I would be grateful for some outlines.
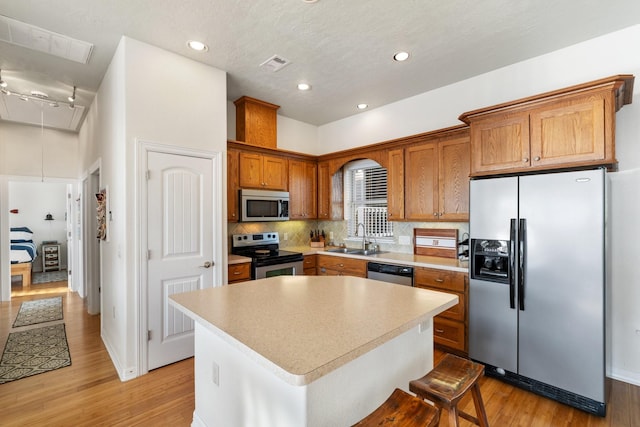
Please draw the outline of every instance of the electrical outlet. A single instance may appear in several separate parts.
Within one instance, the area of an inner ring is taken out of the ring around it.
[[[332,242],[334,238],[334,234],[333,231],[331,231],[330,230],[329,237]]]
[[[403,245],[410,245],[411,243],[411,241],[410,236],[399,236],[398,239],[398,244]]]
[[[219,386],[219,366],[217,363],[213,362],[212,363],[212,381],[215,385]]]
[[[288,239],[288,234],[286,231],[284,234],[283,232],[283,237],[284,241],[287,241]]]

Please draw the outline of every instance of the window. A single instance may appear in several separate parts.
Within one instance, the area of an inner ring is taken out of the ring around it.
[[[363,160],[349,163],[345,168],[344,178],[345,216],[347,222],[348,236],[362,238],[362,227],[358,224],[363,224],[367,237],[381,238],[386,237],[393,237],[393,224],[387,220],[387,170],[372,160]]]

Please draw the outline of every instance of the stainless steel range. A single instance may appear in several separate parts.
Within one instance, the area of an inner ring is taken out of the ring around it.
[[[303,253],[279,250],[279,236],[277,232],[266,232],[264,233],[242,234],[232,235],[232,246],[231,253],[252,258],[251,269],[251,278],[256,279],[284,275],[301,275],[303,271]]]

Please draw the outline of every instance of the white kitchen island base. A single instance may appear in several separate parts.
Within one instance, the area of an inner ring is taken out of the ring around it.
[[[195,320],[195,406],[193,427],[283,427],[348,426],[362,419],[385,401],[395,388],[407,389],[410,381],[423,375],[433,367],[433,317],[459,302],[455,295],[348,276],[278,276],[233,285],[172,295],[169,302]]]
[[[319,426],[350,426],[378,407],[396,387],[408,391],[409,381],[422,376],[433,367],[433,333],[431,320],[420,325],[370,351],[307,385],[291,385],[196,322],[195,353],[195,408],[192,427],[239,426],[276,426],[280,427]]]

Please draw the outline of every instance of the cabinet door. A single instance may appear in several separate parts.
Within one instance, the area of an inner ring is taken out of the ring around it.
[[[561,165],[565,163],[570,167],[572,163],[605,160],[605,104],[604,93],[596,96],[580,96],[555,102],[533,110],[530,115],[531,127],[531,163],[532,167],[551,165]]]
[[[264,155],[263,158],[263,188],[277,190],[287,190],[288,179],[287,166],[287,159],[279,157],[269,156]]]
[[[263,160],[262,155],[257,153],[245,152],[241,152],[239,155],[239,182],[241,188],[263,188]]]
[[[316,183],[316,167],[315,163],[297,160],[289,160],[289,186],[290,198],[289,213],[291,219],[315,219],[317,216]]]
[[[439,212],[438,219],[448,221],[468,221],[469,215],[469,186],[470,158],[469,137],[465,137],[446,141],[439,142]]]
[[[405,214],[404,185],[405,187],[404,162],[404,149],[401,148],[388,151],[387,187],[387,208],[389,220],[399,220],[404,218]]]
[[[471,175],[495,171],[527,168],[530,164],[529,121],[529,112],[518,112],[520,113],[490,115],[483,119],[471,123]]]
[[[231,149],[227,151],[227,220],[230,222],[237,222],[239,219],[239,202],[238,198],[239,182],[239,151]]]
[[[318,200],[317,205],[317,215],[318,219],[330,219],[330,203],[331,197],[330,190],[331,186],[330,171],[330,166],[328,162],[319,162],[317,172],[317,196]]]
[[[413,146],[405,149],[405,218],[412,220],[432,221],[438,219],[438,156],[437,143],[433,142]]]

